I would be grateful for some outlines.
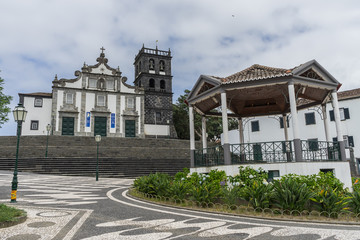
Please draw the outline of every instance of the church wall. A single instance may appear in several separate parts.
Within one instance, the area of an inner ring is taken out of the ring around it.
[[[126,100],[124,95],[123,95],[119,98],[121,99],[120,102],[120,114],[119,118],[120,124],[120,134],[121,132],[122,136],[125,136],[125,133],[123,131],[124,127],[124,123],[123,114],[125,110],[125,108]]]
[[[77,91],[75,97],[76,99],[75,104],[76,102],[76,107],[79,111],[79,114],[81,114],[81,91]],[[77,126],[77,131],[81,132],[81,122],[79,119]],[[79,82],[81,83],[80,80]],[[80,120],[80,115],[79,118]]]
[[[116,132],[116,127],[115,129],[116,123],[116,95],[112,94],[109,94],[108,97],[108,108],[110,111],[111,112],[110,117],[111,118],[111,114],[115,114],[115,123],[114,128],[111,128],[111,125],[110,126],[110,133],[111,133],[115,134]],[[110,119],[110,125],[111,124],[111,120]]]
[[[90,118],[94,117],[92,116],[91,115],[92,115],[91,111],[94,107],[95,101],[95,94],[93,93],[86,93],[86,100],[85,113],[91,112],[90,113]],[[90,133],[92,128],[91,123],[90,121],[90,125],[88,128],[85,123],[85,132]],[[86,119],[85,120],[86,122]]]
[[[99,66],[100,67],[94,68],[93,68],[91,73],[102,74],[113,75],[112,71],[108,69],[107,68],[102,62]]]
[[[56,131],[59,131],[60,129],[59,123],[60,125],[59,116],[59,112],[58,112],[60,108],[61,104],[62,105],[64,98],[64,91],[62,90],[57,90],[57,103],[56,110],[57,108],[55,122],[56,122],[55,127],[56,125]]]

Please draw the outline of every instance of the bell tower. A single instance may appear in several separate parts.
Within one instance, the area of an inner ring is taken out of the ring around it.
[[[166,137],[177,138],[176,132],[173,123],[172,100],[173,95],[172,90],[171,60],[172,58],[170,48],[168,51],[158,50],[157,45],[155,49],[147,48],[143,46],[139,52],[135,57],[134,65],[135,69],[135,79],[134,84],[139,87],[144,88],[145,92],[144,110],[145,114],[145,124],[144,129],[146,137]]]

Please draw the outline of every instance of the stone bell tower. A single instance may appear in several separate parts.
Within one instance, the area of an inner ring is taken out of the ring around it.
[[[145,92],[144,110],[145,114],[145,124],[144,128],[146,137],[154,137],[177,138],[177,135],[173,123],[172,98],[173,94],[172,89],[171,60],[172,58],[170,48],[168,51],[158,50],[157,45],[155,49],[145,48],[144,45],[135,57],[134,68],[135,66],[135,78],[134,85],[144,88]]]

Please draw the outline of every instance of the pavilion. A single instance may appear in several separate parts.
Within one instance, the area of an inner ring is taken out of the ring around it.
[[[314,59],[291,69],[285,69],[269,67],[256,64],[239,72],[223,78],[213,76],[201,75],[192,89],[187,100],[189,107],[190,135],[191,167],[225,165],[258,161],[265,162],[296,162],[319,161],[346,161],[345,148],[340,122],[340,114],[338,105],[337,92],[341,85],[332,75]],[[282,116],[284,125],[284,141],[275,143],[248,144],[244,142],[243,127],[243,118],[259,116],[269,116],[278,115]],[[298,110],[317,106],[322,111],[326,141],[323,145],[317,142],[312,144],[299,138]],[[223,133],[223,145],[208,149],[206,137],[206,118],[215,116],[222,117]],[[238,118],[240,135],[239,144],[235,146],[229,144],[228,129],[228,117]],[[331,101],[334,113],[338,142],[332,142],[329,132],[329,124],[326,113],[326,104]],[[202,116],[202,149],[195,149],[194,118],[194,110]],[[291,115],[292,123],[293,139],[288,139],[287,118]],[[221,106],[221,111],[213,111]],[[312,157],[308,157],[310,148]]]

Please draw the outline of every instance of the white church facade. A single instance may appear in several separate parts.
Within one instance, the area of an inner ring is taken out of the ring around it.
[[[135,57],[135,76],[134,85],[128,84],[127,77],[122,76],[119,66],[115,68],[110,67],[102,47],[100,57],[96,58],[97,64],[93,65],[84,64],[81,70],[75,71],[75,79],[60,79],[56,76],[52,83],[52,93],[19,93],[20,101],[28,111],[28,116],[22,127],[22,135],[47,135],[46,125],[51,125],[49,134],[56,135],[81,136],[93,136],[98,135],[110,137],[161,137],[176,138],[176,133],[173,126],[171,103],[172,105],[171,70],[171,52],[143,47]]]

